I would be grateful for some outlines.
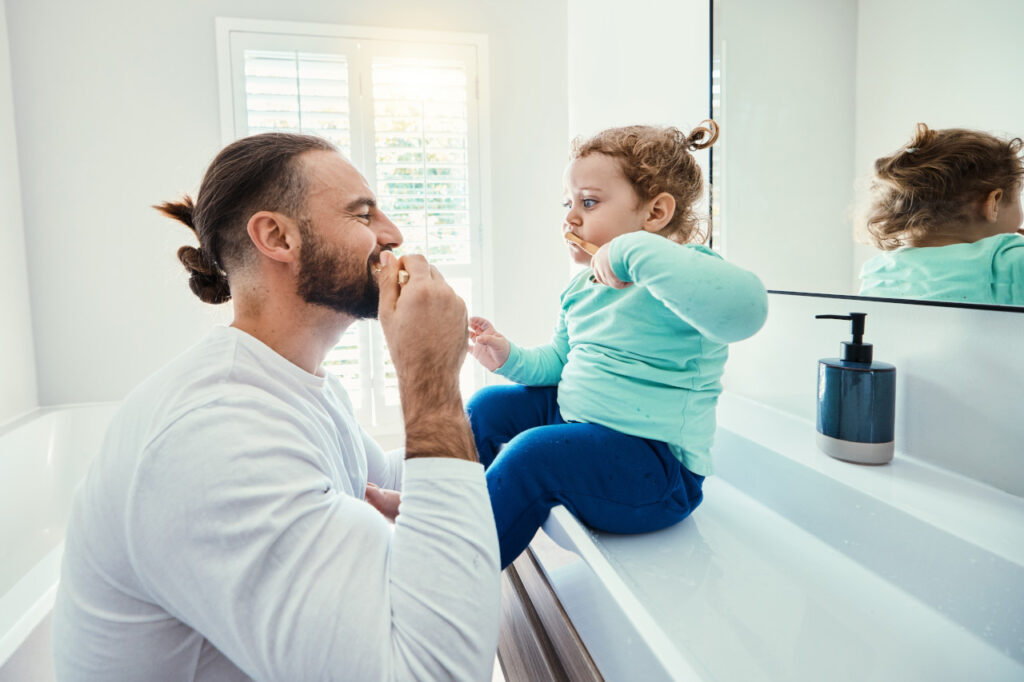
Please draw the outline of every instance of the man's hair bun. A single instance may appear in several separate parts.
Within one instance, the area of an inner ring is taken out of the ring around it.
[[[180,261],[190,273],[189,287],[203,302],[214,304],[223,303],[231,299],[231,295],[227,276],[213,261],[211,257],[204,250],[189,246],[181,246],[176,253]]]

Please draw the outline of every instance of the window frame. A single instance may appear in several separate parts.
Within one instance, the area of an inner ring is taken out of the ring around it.
[[[410,30],[376,27],[218,17],[215,21],[220,101],[221,144],[226,145],[248,133],[243,55],[245,49],[294,50],[344,54],[349,68],[349,122],[351,133],[351,159],[373,188],[377,187],[372,91],[370,76],[373,56],[416,56],[454,58],[467,66],[468,126],[467,141],[470,199],[471,263],[437,266],[446,277],[468,277],[472,286],[472,314],[488,316],[493,308],[492,284],[483,275],[493,271],[492,239],[487,226],[492,225],[490,181],[488,59],[487,36],[483,34]],[[383,377],[378,384],[365,370],[377,371],[382,335],[378,324],[360,324],[360,362],[370,362],[360,369],[364,403],[355,413],[363,427],[375,438],[398,438],[403,433],[400,406],[385,406]],[[486,385],[485,371],[469,357],[474,387]]]

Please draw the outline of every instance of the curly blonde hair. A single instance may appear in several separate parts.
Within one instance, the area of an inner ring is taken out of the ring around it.
[[[701,170],[691,152],[711,146],[719,138],[719,125],[710,118],[697,126],[687,135],[675,127],[631,126],[607,129],[587,139],[577,138],[571,143],[570,158],[574,160],[596,153],[607,155],[619,161],[620,167],[643,203],[664,192],[671,194],[676,201],[676,209],[669,223],[658,233],[680,243],[704,243],[708,237],[700,219],[692,208],[701,195],[703,184]]]
[[[1003,189],[1006,201],[1020,189],[1024,169],[1021,154],[1024,144],[1020,138],[1005,140],[980,131],[961,129],[931,130],[925,123],[918,123],[913,139],[892,155],[877,159],[875,163],[875,179],[871,186],[873,201],[867,217],[866,228],[872,242],[881,250],[917,245],[935,228],[970,219],[969,207],[994,190]]]

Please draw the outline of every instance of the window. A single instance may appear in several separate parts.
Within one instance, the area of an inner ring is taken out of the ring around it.
[[[222,85],[222,125],[225,141],[272,130],[316,134],[330,140],[361,170],[376,193],[381,207],[403,232],[405,241],[399,253],[423,253],[436,265],[473,312],[483,307],[481,239],[484,210],[481,159],[479,64],[485,56],[484,37],[464,34],[439,34],[337,26],[217,19]],[[353,325],[327,357],[324,368],[341,377],[362,423],[379,434],[401,429],[397,383],[378,323],[365,321]],[[468,361],[461,376],[464,394],[482,383],[482,374]]]

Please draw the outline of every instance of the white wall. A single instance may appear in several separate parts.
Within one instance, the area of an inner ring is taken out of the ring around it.
[[[757,273],[769,289],[848,292],[852,257],[853,150],[856,0],[778,0],[724,0],[716,10],[716,37],[722,56],[723,182],[721,200],[724,220],[722,224],[724,255],[730,260]]]
[[[671,125],[687,131],[708,116],[709,3],[705,0],[636,0],[626,3],[621,0],[568,0],[568,88],[569,130],[572,135],[592,134],[604,128],[636,124]]]
[[[568,0],[568,99],[570,136],[588,136],[606,128],[639,124],[673,126],[687,132],[709,116],[709,4],[707,0],[637,0],[627,3],[617,0]],[[705,177],[705,196],[696,211],[706,214],[708,150],[695,153]],[[566,147],[563,164],[568,160]]]
[[[1019,0],[977,0],[967,4],[960,0],[860,0],[857,28],[856,167],[859,188],[867,188],[875,159],[887,155],[909,141],[917,122],[924,122],[933,128],[962,127],[984,130],[1000,136],[1024,137],[1024,89],[1020,85],[1024,63],[1024,40],[1020,39],[1024,23],[1024,3]],[[854,273],[858,273],[863,262],[877,252],[867,246],[856,249]]]
[[[8,32],[6,19],[5,0],[0,0],[0,245],[0,359],[0,425],[19,414],[35,409],[37,402],[37,391],[26,267],[26,256],[21,204],[17,146],[12,93]]]
[[[509,336],[528,344],[548,339],[566,276],[560,234],[560,182],[567,141],[565,3],[536,0],[508,3],[497,0],[381,0],[343,3],[330,0],[183,0],[161,3],[126,0],[54,0],[46,3],[16,2],[7,7],[33,318],[38,364],[39,399],[42,404],[118,399],[150,372],[203,335],[212,322],[229,320],[229,309],[206,306],[193,296],[173,252],[192,237],[185,228],[159,216],[149,205],[197,189],[203,170],[221,146],[214,17],[221,16],[487,33],[490,47],[492,226],[494,309],[486,312]]]
[[[896,441],[897,457],[905,453],[1018,495],[1024,495],[1024,422],[1021,418],[1024,356],[1017,350],[1024,335],[1024,312],[989,311],[933,306],[780,295],[770,295],[770,313],[765,327],[751,339],[732,345],[724,379],[726,389],[809,420],[809,437],[813,437],[818,358],[839,356],[839,342],[849,339],[849,322],[813,319],[815,314],[867,312],[865,341],[874,345],[874,360],[892,363],[897,367]]]

